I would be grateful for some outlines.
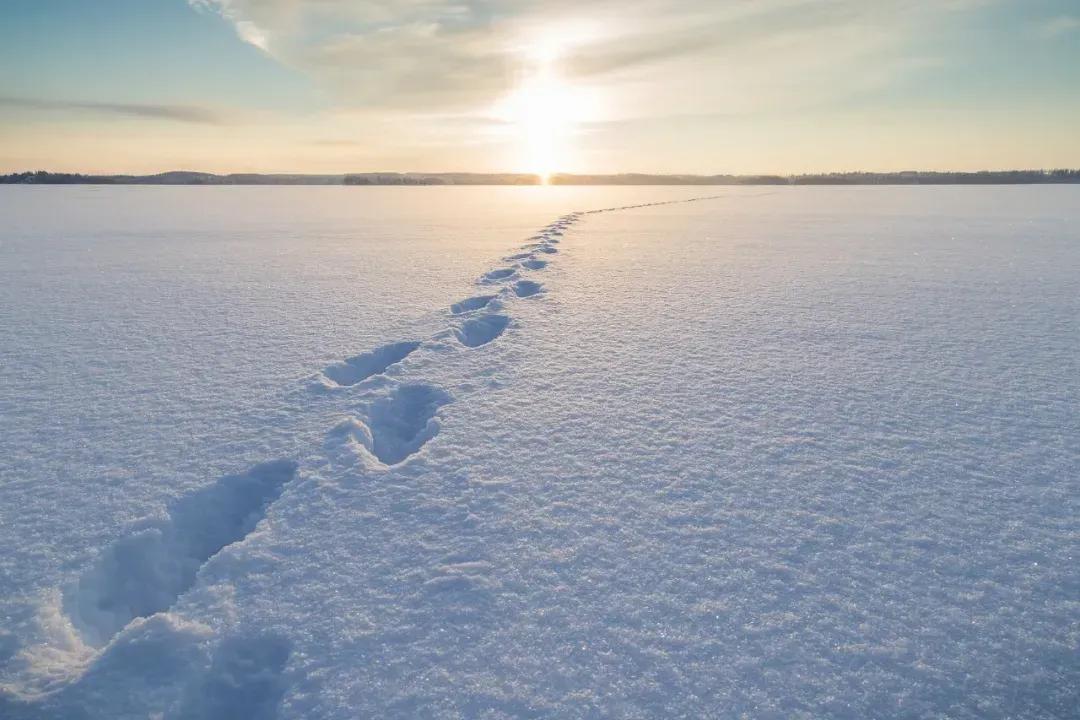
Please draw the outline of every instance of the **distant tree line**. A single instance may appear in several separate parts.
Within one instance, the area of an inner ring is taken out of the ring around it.
[[[777,175],[675,175],[626,174],[601,175],[555,174],[547,181],[556,185],[880,185],[1037,184],[1080,183],[1080,170],[1058,169],[964,172],[935,172],[911,171],[888,173],[854,172],[783,176]],[[434,173],[361,173],[341,175],[270,174],[217,174],[185,171],[176,171],[150,175],[96,175],[39,171],[0,175],[0,184],[234,185],[536,185],[542,182],[539,176],[531,174]]]
[[[186,171],[175,171],[150,175],[99,175],[34,171],[0,176],[0,184],[71,184],[146,185],[342,185],[344,175],[259,174],[233,174],[223,175]]]
[[[960,172],[937,172],[909,171],[893,173],[872,173],[862,172],[815,174],[792,176],[790,182],[797,185],[873,185],[966,184],[1035,184],[1080,183],[1080,170],[1056,169],[1054,170],[1027,170]]]
[[[394,173],[380,173],[376,174],[346,174],[342,184],[349,185],[444,185],[449,184],[445,179],[428,176],[416,176],[408,174]]]
[[[536,185],[541,183],[540,177],[532,174],[494,174],[472,173],[358,173],[344,176],[344,184],[349,185]]]
[[[561,174],[552,176],[550,183],[564,185],[596,184],[601,185],[853,185],[984,184],[1033,184],[1080,183],[1080,170],[1045,170],[954,172],[910,171],[887,173],[853,172],[783,176],[777,175],[660,175],[638,174],[603,175],[581,175]]]
[[[730,175],[659,175],[631,173],[612,175],[594,175],[556,174],[551,176],[549,183],[555,185],[782,185],[791,184],[788,177],[772,175],[750,175],[746,176]]]

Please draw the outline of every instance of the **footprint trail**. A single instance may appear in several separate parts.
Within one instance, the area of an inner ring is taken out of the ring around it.
[[[573,212],[556,219],[526,240],[502,265],[485,273],[475,282],[480,293],[451,304],[447,317],[449,328],[426,340],[392,342],[324,368],[320,375],[346,399],[355,397],[354,414],[329,430],[324,448],[352,447],[372,460],[363,466],[375,488],[381,478],[420,457],[441,430],[440,413],[460,396],[474,391],[469,377],[449,384],[449,390],[423,377],[411,377],[424,363],[403,363],[414,354],[442,363],[457,353],[488,353],[511,328],[514,303],[542,301],[547,291],[531,274],[545,271],[560,252],[556,247],[586,215],[723,197],[715,196]],[[93,663],[107,656],[116,645],[114,639],[140,618],[167,619],[180,597],[197,585],[200,572],[216,555],[232,545],[244,542],[283,495],[297,482],[300,464],[292,459],[259,464],[176,500],[165,519],[138,522],[126,535],[113,543],[63,592],[60,611],[94,656],[80,670],[41,692],[29,692],[39,699],[60,693],[92,674]],[[202,679],[187,685],[180,712],[181,717],[221,718],[232,717],[272,718],[288,689],[285,681],[293,652],[292,641],[282,635],[230,636],[227,618],[206,619],[220,639]],[[472,560],[437,568],[433,591],[485,585],[475,570],[483,564]],[[313,456],[315,467],[337,455]],[[364,383],[377,375],[380,383]]]

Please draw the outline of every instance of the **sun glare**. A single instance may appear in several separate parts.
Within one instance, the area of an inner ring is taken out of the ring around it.
[[[585,119],[588,111],[588,98],[585,92],[570,85],[559,74],[557,65],[562,51],[557,45],[547,43],[529,48],[528,55],[531,66],[519,86],[502,104],[497,113],[503,120],[512,124],[519,141],[519,162],[525,171],[537,174],[546,185],[554,173],[565,169],[571,162],[571,147],[576,126]]]

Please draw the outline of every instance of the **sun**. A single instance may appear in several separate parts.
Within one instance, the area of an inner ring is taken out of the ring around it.
[[[558,61],[561,53],[558,46],[548,44],[530,51],[529,63],[530,68],[517,88],[503,101],[496,114],[506,122],[510,123],[518,140],[519,165],[524,171],[537,174],[546,185],[553,173],[564,169],[571,163],[572,143],[577,127],[585,118],[589,106],[587,93],[563,80],[558,71]]]

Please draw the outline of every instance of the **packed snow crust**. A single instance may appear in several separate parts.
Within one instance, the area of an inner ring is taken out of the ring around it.
[[[133,190],[148,207],[125,216],[130,191],[0,194],[16,220],[4,235],[1,402],[4,425],[0,485],[0,718],[1003,717],[1071,718],[1080,702],[1080,278],[1080,194],[1072,187],[934,188],[736,188],[694,203],[692,188],[504,192],[503,210],[488,210],[489,190],[425,189],[368,196],[329,189],[219,191],[197,197],[210,219],[192,223],[178,208],[206,188]],[[43,208],[57,201],[102,237],[66,235],[45,243]],[[368,227],[370,239],[351,242],[351,227]],[[315,339],[334,352],[301,349]]]

